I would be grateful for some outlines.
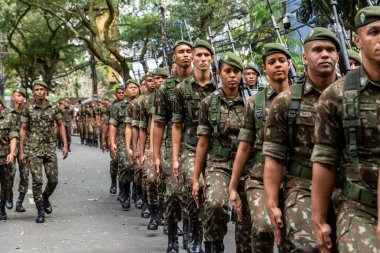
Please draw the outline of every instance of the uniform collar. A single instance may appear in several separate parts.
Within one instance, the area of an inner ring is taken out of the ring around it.
[[[207,82],[205,86],[202,87],[206,87],[212,85],[214,87],[215,87],[215,83],[216,83],[214,78],[211,74],[211,78],[208,83]],[[190,76],[191,80],[190,78],[191,83],[195,83],[199,86],[201,87],[195,78],[195,75],[194,74]]]
[[[39,108],[44,109],[50,106],[52,106],[50,102],[51,101],[45,100],[47,101],[45,105],[43,106],[39,106],[41,105],[37,104],[36,100],[34,98],[33,108]]]
[[[359,69],[360,77],[360,89],[362,90],[369,84],[371,84],[375,86],[380,87],[380,83],[377,83],[371,80],[370,80],[365,71],[363,67],[364,66],[360,66],[360,71]]]
[[[236,97],[232,100],[228,100],[226,97],[222,88],[220,88],[215,91],[214,90],[214,95],[215,94],[223,101],[228,104],[232,102],[235,104],[239,103],[243,103],[244,105],[244,101],[240,94],[240,92],[237,97]]]

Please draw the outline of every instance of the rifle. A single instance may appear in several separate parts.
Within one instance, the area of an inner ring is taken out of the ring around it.
[[[281,44],[286,48],[288,49],[288,47],[285,41],[282,40],[279,27],[278,26],[276,19],[275,21],[274,13],[273,11],[270,3],[269,0],[267,0],[267,4],[269,8],[272,24],[274,26],[276,34],[278,38],[280,44]],[[292,83],[295,83],[298,78],[298,76],[293,63],[294,62],[290,61],[290,65],[289,78],[291,79]]]
[[[331,0],[330,4],[332,8],[334,16],[333,19],[334,24],[333,25],[335,32],[337,35],[340,42],[341,46],[339,61],[341,72],[344,75],[351,70],[346,45],[346,41],[342,26],[339,22],[339,18],[337,10],[337,1],[335,0]]]
[[[219,78],[217,77],[218,67],[218,61],[216,57],[216,51],[214,45],[214,36],[211,31],[211,27],[209,24],[208,29],[208,34],[210,39],[210,43],[214,52],[213,62],[212,67],[212,72],[217,84],[217,88],[220,88],[221,86],[221,84]]]

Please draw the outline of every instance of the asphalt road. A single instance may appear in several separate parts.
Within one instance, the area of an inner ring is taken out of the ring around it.
[[[17,252],[34,252],[43,253],[48,252],[77,253],[81,252],[102,253],[165,252],[168,238],[163,234],[161,226],[157,231],[149,231],[145,228],[149,220],[140,218],[140,211],[133,206],[130,211],[123,211],[115,195],[109,195],[110,180],[109,175],[109,153],[103,153],[98,149],[80,145],[78,137],[73,137],[72,151],[66,160],[61,160],[61,153],[58,152],[59,162],[59,185],[50,200],[53,206],[53,213],[46,216],[46,222],[42,224],[35,224],[36,211],[32,195],[30,181],[29,190],[23,206],[28,210],[24,213],[17,213],[12,210],[7,210],[8,220],[0,223],[0,252],[8,253]],[[234,233],[233,235],[234,226],[230,223],[228,235],[225,240],[226,252],[235,252]],[[15,202],[17,197],[18,172],[14,188],[15,194]],[[185,252],[182,248],[179,252]]]

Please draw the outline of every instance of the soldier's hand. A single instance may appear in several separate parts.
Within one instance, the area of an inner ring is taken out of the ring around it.
[[[276,206],[270,207],[268,205],[268,211],[270,218],[275,238],[275,242],[276,246],[279,246],[281,243],[281,230],[283,227],[282,217],[282,213],[280,209]]]
[[[101,147],[103,154],[106,149],[107,145],[106,140],[102,140]]]
[[[7,156],[6,163],[9,165],[13,164],[14,158],[14,154],[10,154]]]
[[[111,143],[110,148],[111,153],[114,158],[116,158],[117,151],[117,147],[115,143]]]
[[[134,163],[133,154],[132,150],[129,148],[126,149],[128,157],[131,163]]]
[[[64,146],[62,150],[62,155],[63,159],[66,159],[68,155],[68,147],[66,146]]]
[[[19,152],[19,159],[24,165],[26,163],[25,156],[24,152]]]
[[[330,226],[326,223],[323,223],[313,222],[314,232],[316,237],[316,241],[319,247],[321,253],[327,253],[331,252],[332,247],[332,243],[330,235],[331,234],[331,230]]]
[[[156,177],[158,182],[160,182],[160,159],[158,158],[156,159],[155,160],[153,166],[153,167],[155,174]]]
[[[198,209],[199,209],[199,181],[193,180],[192,185],[193,185],[192,190],[192,195]]]
[[[237,191],[235,190],[230,190],[229,193],[229,198],[233,209],[235,209],[237,215],[237,219],[240,223],[242,220],[242,203]]]
[[[176,161],[174,163],[173,161],[172,171],[175,178],[178,184],[179,182],[179,163],[180,162]]]

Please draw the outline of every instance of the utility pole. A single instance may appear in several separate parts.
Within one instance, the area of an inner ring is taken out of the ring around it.
[[[90,50],[90,65],[91,71],[92,89],[92,94],[98,94],[97,81],[96,64],[96,60],[94,55]],[[91,39],[92,43],[94,43],[94,39],[92,35]]]

